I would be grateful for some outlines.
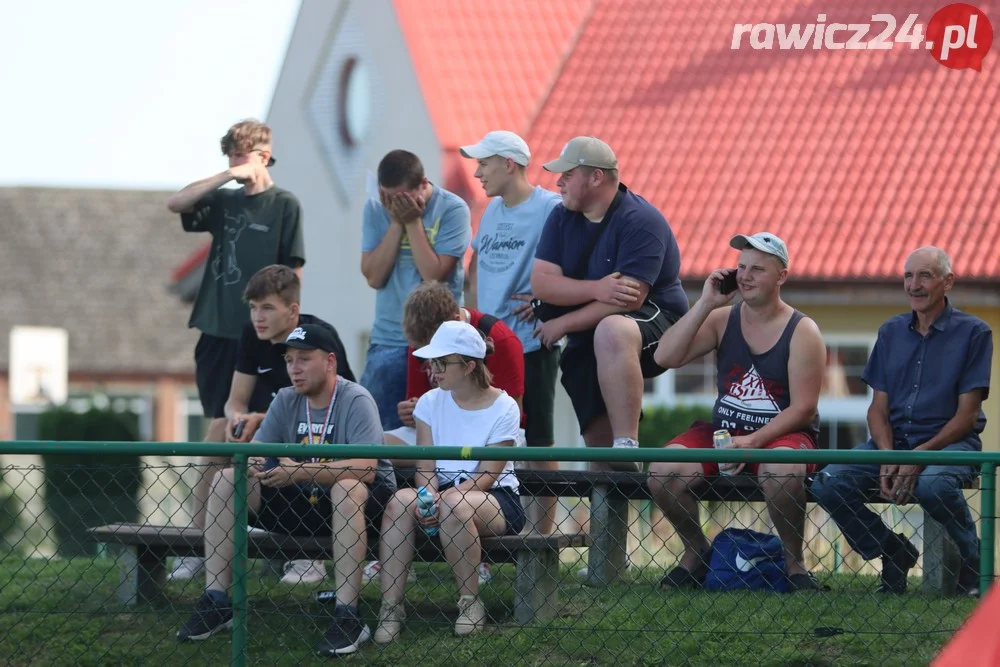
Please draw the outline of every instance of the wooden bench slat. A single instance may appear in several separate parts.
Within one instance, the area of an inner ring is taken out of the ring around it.
[[[199,528],[120,523],[87,529],[95,540],[104,543],[160,549],[176,555],[199,555],[203,553],[203,533]],[[484,559],[492,563],[513,562],[520,551],[559,550],[571,547],[587,547],[590,543],[589,535],[581,533],[544,536],[532,534],[481,538]],[[332,545],[330,537],[300,537],[253,531],[248,532],[248,552],[251,557],[270,557],[299,555],[316,558],[332,558]],[[441,560],[441,548],[438,538],[418,537],[418,558],[427,561]]]

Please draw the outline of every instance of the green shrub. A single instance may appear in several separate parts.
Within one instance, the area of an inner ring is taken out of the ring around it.
[[[79,454],[44,454],[46,505],[55,523],[57,548],[61,556],[94,555],[97,545],[89,540],[86,528],[121,521],[133,522],[138,519],[138,494],[143,480],[139,455]],[[38,433],[40,439],[54,441],[133,442],[139,440],[138,416],[132,413],[92,407],[82,414],[65,408],[52,408],[39,416]]]
[[[693,422],[700,420],[710,422],[712,418],[712,410],[711,406],[695,405],[679,405],[675,406],[660,406],[643,409],[643,417],[639,424],[639,441],[640,447],[660,448],[667,444],[671,439],[689,429]]]

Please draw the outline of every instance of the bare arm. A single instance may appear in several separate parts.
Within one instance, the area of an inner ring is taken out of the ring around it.
[[[973,429],[976,423],[982,403],[982,391],[977,389],[960,395],[958,401],[958,406],[955,414],[934,437],[913,449],[917,450],[937,451],[966,437]]]
[[[414,478],[414,482],[417,488],[424,486],[433,492],[437,490],[437,476],[434,470],[436,465],[436,461],[430,460],[416,460],[414,463],[416,471]],[[416,446],[433,446],[433,438],[430,426],[425,422],[419,419],[415,419],[416,425]]]
[[[893,450],[893,437],[891,425],[889,421],[889,401],[887,393],[874,389],[874,396],[867,413],[867,422],[871,436],[878,449],[889,451]]]
[[[406,224],[406,230],[410,241],[414,262],[423,281],[443,281],[453,272],[460,258],[454,256],[438,254],[431,245],[427,238],[422,219],[418,217],[417,221]]]
[[[167,207],[171,212],[179,214],[192,212],[199,201],[211,192],[226,184],[234,178],[230,170],[226,170],[215,175],[195,182],[188,185],[167,199]]]
[[[755,447],[760,447],[780,437],[809,427],[817,414],[818,404],[826,363],[826,350],[824,341],[817,325],[810,318],[803,318],[796,328],[791,340],[788,367],[789,395],[790,403],[788,407],[780,412],[766,425],[748,436]]]
[[[597,281],[577,280],[564,276],[562,269],[559,265],[539,259],[534,259],[531,276],[531,288],[535,297],[553,305],[570,306],[588,303],[596,299],[595,286]]]
[[[485,460],[479,462],[476,469],[472,476],[455,487],[456,491],[463,492],[470,490],[475,489],[487,492],[491,489],[498,479],[506,463],[504,460]],[[515,447],[515,442],[507,440],[502,442],[489,444],[490,447],[498,446],[507,447]]]
[[[233,375],[229,396],[224,408],[224,413],[226,418],[231,421],[238,414],[243,414],[247,412],[251,398],[257,382],[257,376],[243,373],[236,371]]]
[[[403,232],[402,225],[392,222],[383,238],[372,252],[362,253],[361,270],[371,288],[380,289],[385,285],[392,271],[399,253]]]
[[[610,315],[634,311],[641,307],[651,287],[644,283],[639,283],[639,297],[629,306],[624,307],[615,305],[610,305],[597,301],[592,302],[559,318],[564,320],[565,333],[570,333],[593,330],[600,321]]]
[[[659,366],[669,369],[681,367],[718,347],[730,313],[730,309],[716,310],[730,303],[736,294],[723,295],[720,291],[722,280],[729,273],[729,269],[713,271],[705,281],[701,296],[691,309],[666,331],[660,340],[654,354],[654,359]]]
[[[663,334],[654,353],[654,359],[660,367],[668,369],[680,368],[717,348],[723,331],[729,316],[730,308],[718,309],[700,299],[693,307]]]
[[[304,463],[300,464],[307,481],[320,485],[328,486],[345,479],[353,479],[370,484],[375,480],[377,463],[377,459],[345,459],[333,462]]]

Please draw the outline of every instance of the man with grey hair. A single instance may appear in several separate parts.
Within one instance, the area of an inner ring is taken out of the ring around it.
[[[543,165],[546,170],[560,174],[557,183],[563,202],[555,207],[546,222],[535,255],[531,279],[532,291],[539,301],[535,313],[544,322],[535,332],[544,347],[550,348],[568,334],[568,341],[560,360],[562,382],[572,402],[586,446],[636,448],[645,378],[657,377],[664,371],[652,359],[662,334],[688,310],[690,304],[679,280],[680,252],[670,226],[658,210],[619,181],[618,160],[609,145],[594,137],[580,136],[569,141],[558,158]],[[637,470],[636,463],[624,462],[615,467]]]
[[[903,283],[912,311],[889,319],[880,328],[878,337],[862,378],[875,392],[867,415],[871,438],[857,450],[949,451],[982,451],[980,436],[987,421],[980,405],[988,397],[992,356],[992,333],[985,321],[954,308],[947,296],[955,281],[948,255],[937,247],[923,247],[912,252],[905,261]],[[812,487],[812,493],[840,527],[852,548],[867,560],[882,557],[880,593],[903,593],[906,589],[908,572],[918,561],[918,549],[903,534],[895,533],[864,504],[874,495],[901,506],[916,501],[928,516],[944,525],[961,553],[956,594],[976,597],[979,593],[979,539],[961,485],[976,474],[972,466],[839,464],[826,467]]]

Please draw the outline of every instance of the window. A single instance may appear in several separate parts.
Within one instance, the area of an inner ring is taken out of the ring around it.
[[[832,398],[841,398],[859,396],[867,397],[869,394],[867,385],[860,379],[867,362],[870,352],[869,345],[865,343],[827,343],[827,365],[821,395]]]
[[[868,440],[868,428],[863,414],[860,419],[821,419],[819,439],[819,449],[852,449]]]

